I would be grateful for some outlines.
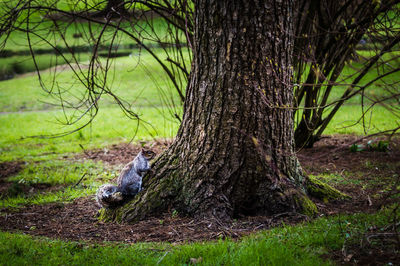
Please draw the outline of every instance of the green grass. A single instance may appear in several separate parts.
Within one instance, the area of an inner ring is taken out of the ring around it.
[[[77,183],[84,174],[86,173],[84,183],[90,183],[98,179],[106,179],[108,174],[100,163],[95,163],[92,161],[78,162],[80,161],[58,160],[50,160],[52,161],[33,162],[24,166],[23,170],[16,175],[8,179],[8,181],[17,181],[21,183],[35,184],[42,183],[53,185],[63,184],[68,185]]]
[[[167,106],[171,107],[176,106],[180,110],[180,102],[178,94],[169,81],[164,72],[148,53],[132,50],[132,56],[119,58],[115,59],[113,66],[109,72],[108,77],[110,90],[118,96],[134,107],[139,106]],[[14,79],[0,82],[0,112],[13,112],[21,110],[25,111],[38,110],[46,110],[59,108],[59,98],[50,97],[41,87],[38,79],[34,72]],[[54,83],[54,71],[42,71],[42,80],[47,90],[55,93],[62,92],[63,99],[74,102],[76,102],[76,97],[84,94],[86,89],[71,70],[67,69],[64,71],[56,71],[57,83]],[[115,106],[115,102],[111,100],[110,96],[105,95],[100,101],[101,106]],[[168,57],[158,49],[158,55],[163,61]],[[83,75],[87,75],[86,63],[83,60]]]
[[[82,197],[93,196],[100,185],[108,182],[112,179],[116,178],[117,174],[116,170],[109,167],[105,167],[102,163],[89,160],[58,159],[49,157],[41,161],[32,161],[25,163],[22,170],[14,176],[9,177],[6,181],[12,182],[11,187],[7,190],[12,194],[7,197],[0,198],[0,207],[8,207],[15,208],[32,204],[42,204],[54,202],[63,202],[70,201],[76,198]],[[35,184],[44,184],[56,188],[50,191],[42,191],[38,193],[24,193],[21,186],[35,187]]]
[[[234,241],[229,239],[210,242],[183,244],[178,246],[165,243],[156,244],[152,243],[137,243],[133,245],[112,243],[92,244],[84,242],[70,242],[33,237],[20,234],[0,232],[0,261],[9,265],[41,264],[50,265],[63,265],[67,264],[78,265],[153,265],[157,264],[164,265],[189,265],[192,258],[200,261],[200,265],[330,265],[334,264],[321,257],[333,250],[340,250],[345,241],[347,245],[357,242],[370,227],[381,227],[388,223],[388,211],[385,210],[373,215],[361,214],[320,218],[308,223],[304,223],[293,226],[284,226],[265,231]]]
[[[357,51],[360,56],[360,61],[353,61],[347,64],[342,71],[340,77],[336,80],[336,84],[331,91],[327,102],[328,104],[340,100],[346,90],[351,86],[347,84],[351,84],[358,75],[367,61],[366,60],[376,55],[376,52],[372,51]],[[361,86],[366,84],[380,75],[391,71],[400,66],[400,61],[399,59],[400,51],[387,52],[378,62],[382,65],[377,70],[375,65],[364,76],[353,90],[353,92],[357,90]],[[386,87],[391,87],[387,84],[397,84],[398,80],[399,72],[395,72],[382,78],[374,82],[374,84],[366,88],[364,92],[365,97],[364,100],[366,104],[371,103],[371,99],[375,97],[381,97],[390,94],[386,91]],[[355,104],[359,105],[361,102],[361,94],[357,94],[346,101],[346,104]],[[319,93],[320,100],[321,100],[326,89],[326,86],[322,86]],[[309,72],[309,67],[304,73],[302,82],[305,82]],[[386,60],[386,64],[382,64],[382,60]]]
[[[365,135],[364,128],[362,121],[360,118],[362,115],[362,109],[360,105],[343,105],[339,110],[327,128],[324,132],[324,134],[344,134]],[[366,114],[365,119],[365,128],[367,134],[371,134],[386,130],[392,129],[396,127],[400,124],[400,119],[394,114],[388,110],[381,106],[375,106],[372,110]]]
[[[71,127],[56,124],[56,117],[62,117],[62,111],[32,112],[23,112],[0,115],[0,160],[6,161],[13,160],[38,160],[43,155],[45,160],[49,154],[56,154],[76,152],[82,152],[81,144],[86,148],[103,147],[112,143],[123,142],[128,142],[132,140],[149,140],[153,138],[173,137],[175,134],[179,125],[178,120],[168,119],[169,111],[165,108],[155,108],[145,107],[137,109],[143,122],[131,120],[124,115],[118,107],[102,108],[91,126],[87,127],[81,131],[62,138],[45,139],[39,138],[26,138],[32,136],[54,134],[71,130]]]
[[[182,107],[176,91],[172,89],[166,81],[165,74],[156,63],[150,60],[150,55],[143,53],[140,59],[136,56],[115,59],[115,66],[109,75],[113,78],[112,88],[115,94],[124,99],[134,112],[138,114],[140,120],[134,120],[128,119],[110,98],[106,96],[100,100],[100,110],[92,125],[79,132],[67,136],[63,138],[50,139],[30,138],[32,136],[55,134],[70,131],[88,121],[89,117],[85,117],[79,122],[72,126],[65,126],[66,120],[78,115],[71,110],[65,113],[50,103],[56,103],[58,99],[52,99],[41,89],[36,75],[26,75],[10,80],[0,82],[0,112],[7,112],[0,115],[0,160],[37,160],[41,158],[46,159],[49,154],[58,154],[82,151],[80,144],[86,148],[101,147],[113,143],[175,136],[179,124],[174,114],[182,115]],[[71,70],[57,73],[57,86],[70,89],[65,94],[65,99],[73,99],[73,95],[79,95],[85,91],[84,86],[75,80]],[[52,74],[46,70],[43,74],[43,80],[50,86],[52,79]]]

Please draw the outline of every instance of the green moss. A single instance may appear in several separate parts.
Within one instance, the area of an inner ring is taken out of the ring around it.
[[[99,210],[98,215],[98,219],[101,221],[107,222],[111,222],[118,219],[116,219],[116,213],[117,215],[116,209],[111,209],[103,208]]]
[[[106,210],[105,208],[101,208],[98,212],[98,219],[102,221],[106,221],[108,216],[106,214]]]
[[[119,209],[112,210],[112,215],[108,215],[113,218],[112,219],[112,220],[117,222],[121,223],[123,219],[123,215],[124,211],[123,213],[124,208],[123,207],[121,208],[117,208]],[[127,206],[126,204],[125,206]]]
[[[350,199],[351,197],[341,192],[327,184],[313,177],[308,177],[307,186],[307,190],[310,195],[319,199],[321,199],[325,202],[328,202],[334,200],[339,200]]]
[[[283,201],[292,201],[297,212],[301,213],[308,216],[313,216],[318,213],[317,207],[316,206],[309,198],[305,193],[298,189],[293,188],[289,188],[285,190],[285,191],[281,196]]]
[[[298,194],[294,196],[294,199],[296,203],[296,205],[300,207],[301,209],[301,213],[306,215],[309,216],[313,216],[317,214],[318,212],[316,205],[305,195],[303,194]]]

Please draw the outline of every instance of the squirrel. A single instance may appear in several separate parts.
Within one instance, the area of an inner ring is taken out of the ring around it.
[[[144,174],[150,170],[150,166],[149,161],[156,156],[154,152],[150,150],[146,150],[142,149],[134,159],[134,160],[127,164],[123,169],[117,181],[118,186],[121,190],[122,194],[126,197],[133,197],[142,190],[142,179]]]
[[[154,151],[142,149],[133,160],[124,167],[117,181],[117,186],[110,184],[106,184],[101,186],[98,190],[96,196],[97,203],[106,208],[110,208],[121,205],[127,200],[132,198],[142,190],[142,179],[144,174],[150,170],[150,166],[149,162],[155,155]]]

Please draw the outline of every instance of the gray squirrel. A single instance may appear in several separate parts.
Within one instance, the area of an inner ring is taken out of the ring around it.
[[[150,166],[149,161],[156,156],[154,152],[150,150],[146,150],[142,149],[134,159],[134,160],[127,164],[123,169],[117,181],[118,186],[121,190],[122,194],[126,197],[134,196],[142,190],[142,179],[144,174],[150,170]]]
[[[123,168],[117,181],[117,186],[110,184],[106,184],[101,186],[98,190],[96,195],[96,199],[99,205],[106,208],[110,208],[121,205],[127,200],[132,198],[142,190],[142,179],[145,173],[150,170],[150,166],[149,162],[155,155],[154,151],[142,149],[137,155],[134,160],[129,163]]]

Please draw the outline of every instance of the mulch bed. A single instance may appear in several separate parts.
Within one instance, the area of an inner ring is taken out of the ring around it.
[[[140,145],[135,145],[127,143],[118,144],[114,144],[109,147],[101,149],[87,150],[83,150],[83,153],[78,155],[76,158],[81,159],[90,159],[104,162],[110,165],[124,165],[131,161],[140,151],[142,148],[142,144],[145,149],[150,149],[157,154],[161,153],[164,150],[172,143],[172,139],[159,139],[157,140],[148,142],[144,142]]]
[[[106,223],[98,221],[97,214],[99,209],[96,205],[94,200],[89,198],[76,199],[73,203],[64,204],[60,203],[43,205],[42,206],[34,205],[25,208],[16,212],[10,212],[4,216],[0,217],[0,229],[8,231],[21,231],[33,235],[72,240],[107,241],[142,242],[154,242],[167,241],[173,243],[177,243],[210,240],[226,237],[236,238],[262,229],[266,229],[280,224],[284,221],[288,224],[297,222],[305,219],[305,216],[288,213],[282,216],[270,217],[249,217],[232,223],[227,225],[215,220],[205,220],[181,217],[176,217],[171,213],[165,215],[157,218],[152,218],[133,224]]]
[[[302,215],[290,213],[268,217],[244,217],[225,224],[215,220],[206,220],[183,217],[176,217],[171,213],[167,213],[163,217],[153,218],[133,224],[104,223],[97,220],[98,207],[92,197],[76,199],[73,203],[58,203],[42,205],[34,205],[15,210],[6,209],[0,210],[0,229],[4,231],[17,231],[29,234],[69,240],[106,241],[114,241],[135,242],[150,241],[154,242],[165,241],[173,243],[213,240],[226,237],[237,238],[263,229],[267,229],[282,224],[292,224],[309,219]],[[326,215],[341,213],[368,212],[375,212],[383,205],[394,202],[387,197],[390,192],[382,190],[386,177],[393,177],[387,182],[399,179],[400,167],[400,151],[400,139],[396,138],[391,142],[389,151],[385,152],[371,151],[366,151],[354,153],[349,150],[349,144],[355,141],[357,137],[353,136],[334,136],[323,139],[310,149],[304,149],[298,152],[299,159],[303,167],[308,174],[359,172],[351,178],[363,181],[374,178],[383,179],[374,186],[367,186],[363,188],[358,185],[346,185],[337,187],[342,191],[352,196],[352,200],[332,203],[316,202],[321,214]],[[111,146],[106,149],[86,150],[78,158],[100,160],[114,166],[124,164],[130,161],[137,153],[141,149],[141,145],[120,144]],[[9,169],[3,162],[0,166],[0,177],[12,175],[20,170],[22,163],[9,163]],[[165,149],[169,144],[170,140],[160,140],[145,144],[158,153]],[[339,254],[332,254],[332,258],[339,262],[347,264],[354,262],[358,255],[363,253],[359,252],[346,257]],[[381,254],[378,258],[391,258],[393,264],[393,254]],[[396,163],[388,166],[387,162]],[[400,260],[398,253],[395,259]]]

